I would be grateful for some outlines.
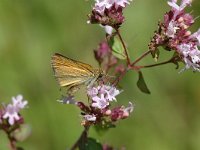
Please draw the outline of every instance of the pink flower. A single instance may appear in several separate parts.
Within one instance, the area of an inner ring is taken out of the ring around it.
[[[16,97],[12,97],[13,106],[15,107],[16,111],[20,111],[20,109],[22,109],[29,103],[25,100],[26,101],[21,101],[23,100],[23,96],[21,95],[17,95]]]
[[[3,116],[4,119],[8,119],[9,124],[12,125],[16,122],[15,121],[19,120],[20,118],[20,117],[17,110],[16,111],[16,107],[11,104],[10,104],[6,107],[5,112],[5,114]]]
[[[199,30],[191,35],[191,38],[195,38],[197,41],[197,45],[200,46],[200,28]]]
[[[190,43],[188,44],[182,44],[178,46],[178,52],[182,55],[183,59],[183,60],[185,64],[186,65],[184,70],[187,69],[191,68],[195,71],[199,71],[200,73],[200,52],[197,47],[198,46],[193,45]]]
[[[23,96],[21,95],[19,95],[15,97],[12,97],[12,104],[8,104],[5,109],[4,116],[3,114],[3,119],[8,119],[9,124],[12,125],[16,122],[14,121],[18,121],[20,119],[19,112],[22,109],[26,107],[24,106],[26,106],[28,102],[26,101],[21,101],[23,100]]]
[[[102,15],[104,14],[105,10],[105,9],[109,9],[114,6],[117,8],[120,7],[124,7],[127,5],[125,4],[130,4],[130,2],[128,2],[133,0],[96,0],[95,7],[93,9],[100,13]]]
[[[166,34],[168,37],[173,38],[174,38],[176,33],[179,28],[177,27],[177,23],[173,20],[171,21],[170,22],[167,29]]]
[[[96,121],[96,117],[93,113],[92,115],[84,115],[83,118],[87,121],[95,122]]]
[[[106,108],[109,104],[109,101],[105,98],[103,94],[102,93],[100,97],[98,96],[93,97],[92,100],[93,100],[92,107],[96,107],[97,108],[102,109]]]
[[[92,103],[92,107],[96,107],[97,108],[102,109],[106,108],[109,104],[110,101],[116,100],[116,96],[120,94],[120,91],[113,86],[103,85],[100,86],[89,88],[87,92],[88,94],[91,98],[93,102]]]
[[[121,119],[125,119],[125,118],[129,117],[130,113],[133,111],[134,107],[132,103],[130,101],[128,107],[124,107],[124,106],[114,108],[111,112],[111,117],[112,121],[116,121]]]
[[[182,0],[180,7],[177,3],[177,0],[172,0],[170,1],[172,2],[168,1],[168,5],[170,5],[175,11],[180,12],[186,7],[186,6],[191,5],[192,1],[193,0]]]

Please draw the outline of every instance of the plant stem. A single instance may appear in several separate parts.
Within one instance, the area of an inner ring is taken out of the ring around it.
[[[10,144],[10,146],[11,150],[17,150],[16,143],[15,137],[14,139],[8,132],[8,137]]]
[[[154,64],[143,66],[137,66],[139,69],[144,68],[149,68],[163,65],[170,63],[174,63],[172,61],[172,59],[165,61],[160,63]]]
[[[84,143],[87,141],[88,133],[90,126],[86,126],[83,131],[81,135],[74,145],[72,147],[70,150],[76,150],[77,146],[78,148],[80,144],[81,145],[84,141]]]
[[[124,50],[126,57],[127,61],[127,65],[128,67],[131,63],[128,53],[128,51],[126,47],[125,42],[123,40],[118,28],[115,28],[117,34],[121,42],[124,49]]]
[[[145,57],[152,52],[150,51],[152,50],[149,50],[147,51],[134,61],[131,65],[132,66],[133,66]]]

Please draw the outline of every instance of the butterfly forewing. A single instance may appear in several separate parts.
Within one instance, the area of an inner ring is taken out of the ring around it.
[[[71,59],[56,53],[52,57],[52,67],[54,71],[55,76],[60,86],[64,87],[65,86],[70,86],[68,87],[80,85],[81,84],[90,82],[90,80],[93,80],[95,75],[94,68],[91,66],[87,64],[77,61]]]

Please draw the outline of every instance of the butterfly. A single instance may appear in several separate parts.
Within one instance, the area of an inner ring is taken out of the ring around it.
[[[51,63],[54,73],[55,77],[60,87],[67,87],[68,89],[67,91],[70,96],[72,94],[79,89],[80,85],[85,85],[89,87],[93,85],[95,82],[96,81],[104,76],[104,73],[102,69],[100,68],[95,68],[88,64],[78,61],[68,58],[60,54],[56,53],[52,56]]]

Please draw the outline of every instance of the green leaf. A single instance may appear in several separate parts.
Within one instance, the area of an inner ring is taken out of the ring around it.
[[[86,144],[85,142],[84,147],[82,144],[81,148],[79,145],[79,149],[82,150],[102,150],[102,146],[98,141],[97,143],[96,139],[92,138],[88,138]]]
[[[137,82],[137,85],[139,89],[143,92],[147,94],[150,94],[151,93],[146,84],[142,73],[141,71],[137,72],[139,73],[139,78]]]
[[[160,53],[159,49],[157,49],[151,52],[153,59],[154,57],[155,62],[157,62],[159,57]]]
[[[126,59],[126,57],[123,46],[121,42],[118,38],[114,37],[110,39],[109,44],[112,49],[112,54],[116,57],[120,59]]]

